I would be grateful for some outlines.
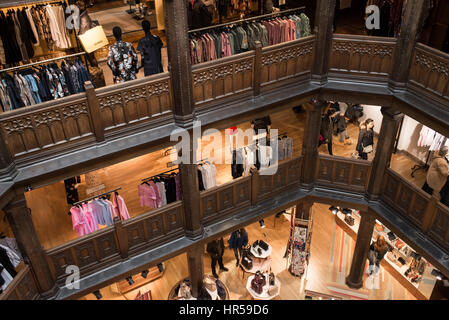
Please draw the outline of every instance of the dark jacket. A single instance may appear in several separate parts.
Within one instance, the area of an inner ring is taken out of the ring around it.
[[[356,152],[357,150],[360,154],[361,153],[363,152],[363,148],[374,144],[374,136],[373,129],[361,129],[359,133],[358,142],[357,141]]]
[[[334,117],[334,121],[336,125],[337,130],[337,134],[338,133],[345,131],[347,129],[347,125],[345,117],[340,115],[341,114],[338,114]]]
[[[248,236],[247,232],[244,232],[243,236],[240,232],[240,230],[237,230],[232,233],[229,240],[228,239],[229,247],[230,249],[239,248],[245,247],[248,243]]]
[[[163,45],[161,39],[157,36],[152,35],[148,33],[144,38],[140,39],[138,43],[137,50],[141,52],[142,56],[142,62],[144,69],[144,75],[147,76],[163,72],[163,69],[161,61],[161,49]]]
[[[334,124],[332,120],[330,119],[329,115],[325,114],[327,115],[322,116],[321,126],[320,130],[320,134],[322,135],[325,140],[325,143],[329,143],[332,144],[333,130]]]
[[[223,238],[218,239],[220,240],[214,240],[208,243],[207,246],[206,250],[211,256],[212,257],[217,258],[224,255],[224,242]]]
[[[210,12],[207,7],[202,0],[195,0],[193,7],[191,1],[187,1],[187,9],[189,29],[195,29],[210,26],[212,22],[212,16]]]
[[[374,245],[374,241],[370,246],[370,250],[371,250],[377,253],[377,260],[380,261],[382,260],[385,255],[388,251],[388,246],[384,246],[386,247],[381,251],[379,251],[375,250]]]
[[[263,129],[267,130],[267,126],[271,126],[271,121],[270,116],[267,115],[267,116],[253,120],[251,122],[252,125],[254,125],[254,130],[259,130]]]

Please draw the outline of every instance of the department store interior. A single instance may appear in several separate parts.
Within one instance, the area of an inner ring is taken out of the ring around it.
[[[204,246],[203,259],[206,291],[214,299],[245,300],[252,299],[305,300],[423,300],[447,298],[449,281],[411,244],[406,243],[377,219],[372,237],[373,244],[381,235],[389,249],[374,273],[367,259],[362,289],[352,289],[345,285],[360,225],[359,209],[342,207],[336,204],[314,202],[310,209],[310,217],[303,219],[297,204],[244,226],[248,238],[239,257],[230,246],[234,231],[223,236],[222,265],[216,273],[208,247]],[[11,113],[85,91],[83,81],[92,81],[95,88],[108,87],[170,71],[163,0],[130,0],[49,1],[21,1],[19,5],[1,6],[0,26],[13,32],[1,34],[0,73],[2,114],[6,117]],[[81,171],[75,176],[43,184],[24,193],[37,235],[44,250],[56,250],[73,241],[87,237],[111,226],[117,217],[125,222],[181,200],[183,196],[179,183],[176,142],[171,142],[148,153],[103,167]],[[200,13],[191,1],[189,41],[192,66],[255,49],[254,41],[260,41],[264,47],[309,36],[313,33],[316,1],[298,0],[244,0],[198,1],[204,3]],[[253,174],[250,157],[261,151],[280,165],[302,156],[306,113],[303,104],[267,113],[264,117],[231,124],[198,138],[197,163],[200,192],[211,191]],[[327,101],[323,110],[318,147],[318,154],[361,161],[374,160],[383,117],[381,106],[360,104],[349,101]],[[129,276],[79,298],[83,300],[141,300],[194,299],[189,290],[187,254],[183,253],[136,274]],[[440,151],[449,147],[448,138],[406,114],[400,121],[389,168],[420,190],[425,185],[428,168]],[[382,1],[378,0],[359,1],[339,0],[336,5],[334,33],[396,38],[401,25],[401,11],[407,0]],[[432,48],[449,53],[449,2],[432,0],[432,6],[419,41]],[[8,269],[1,259],[2,292],[25,265],[5,213],[0,211],[0,247],[10,260]],[[82,20],[96,27],[101,26],[101,35],[108,43],[92,51],[80,36],[82,28],[73,30],[64,27],[69,5],[79,6]],[[389,12],[389,19],[382,20],[380,30],[371,31],[365,28],[365,7],[370,4],[377,4],[382,12]],[[237,149],[232,139],[236,132],[252,132],[256,128],[267,130],[260,146],[258,135],[250,136]],[[368,151],[361,141],[360,132],[369,128],[372,132],[372,147]],[[449,177],[440,193],[439,203],[449,207]],[[262,274],[270,285],[259,292],[255,280]],[[129,61],[125,58],[118,40],[128,44]],[[133,65],[124,71],[117,65],[129,63]],[[281,21],[291,28],[282,34]],[[263,159],[258,159],[257,170],[264,167]],[[201,23],[195,18],[202,14],[207,16]],[[145,30],[143,21],[149,22],[150,28]],[[236,163],[239,157],[244,160],[242,166]],[[247,42],[238,41],[243,33]],[[449,153],[442,157],[449,163]],[[252,264],[244,262],[247,255]]]

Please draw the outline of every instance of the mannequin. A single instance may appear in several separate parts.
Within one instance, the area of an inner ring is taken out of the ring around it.
[[[151,28],[150,22],[146,20],[142,20],[142,27],[145,33],[145,37],[139,40],[138,44],[137,49],[141,54],[141,59],[144,70],[144,75],[147,76],[163,72],[163,69],[161,61],[161,49],[163,45],[161,39],[157,36],[152,35],[150,30]]]
[[[109,50],[107,63],[112,71],[114,79],[114,83],[118,83],[136,79],[137,69],[137,63],[138,61],[136,52],[134,48],[131,43],[125,42],[122,39],[122,31],[120,27],[117,26],[113,28],[113,33],[116,40],[116,43],[110,46]]]

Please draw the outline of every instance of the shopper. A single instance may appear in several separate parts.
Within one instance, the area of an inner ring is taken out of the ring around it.
[[[237,267],[242,256],[243,248],[247,247],[248,241],[248,235],[245,229],[241,227],[241,229],[234,231],[231,235],[228,241],[230,250],[231,249],[233,249],[235,255],[236,261],[236,265]]]
[[[440,192],[445,184],[447,180],[449,173],[449,165],[445,157],[448,153],[448,146],[443,146],[439,151],[433,160],[428,170],[425,183],[422,189],[428,193],[432,195],[433,194],[440,200]]]
[[[369,118],[360,124],[360,130],[356,147],[356,151],[361,159],[368,160],[368,154],[373,152],[374,148],[374,131],[373,133],[374,121]]]
[[[161,39],[157,36],[151,34],[151,25],[149,21],[143,19],[142,23],[142,27],[145,33],[145,37],[139,40],[138,44],[137,49],[141,54],[141,59],[144,70],[144,75],[147,76],[163,72],[163,69],[161,59],[161,49],[163,45]]]
[[[347,144],[351,144],[349,140],[349,136],[347,133],[347,121],[345,117],[344,113],[341,109],[340,111],[332,115],[333,120],[336,124],[337,134],[339,138],[339,141],[342,145],[343,143]]]
[[[114,79],[114,83],[118,83],[136,79],[137,69],[137,55],[134,48],[131,43],[125,42],[122,39],[122,31],[120,27],[117,26],[113,28],[113,33],[116,40],[116,43],[115,43],[109,47],[108,58],[107,63],[112,71]]]
[[[223,238],[222,238],[211,241],[207,245],[207,246],[206,250],[211,257],[211,263],[212,273],[215,278],[218,278],[215,267],[216,267],[217,262],[218,262],[220,270],[224,271],[228,271],[229,270],[225,267],[224,267],[222,259],[224,252],[224,242]]]
[[[376,241],[371,244],[370,249],[368,256],[369,262],[369,275],[373,274],[374,264],[378,268],[381,261],[387,252],[388,250],[388,246],[384,237],[383,236],[379,236]]]
[[[332,108],[327,107],[324,111],[322,115],[322,118],[320,130],[320,136],[319,146],[322,144],[327,144],[329,155],[333,155],[332,147],[333,145],[333,139],[334,123],[331,118],[331,115],[335,113],[336,110]]]

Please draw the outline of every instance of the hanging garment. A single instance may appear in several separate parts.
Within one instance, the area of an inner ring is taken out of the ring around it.
[[[7,246],[6,245],[0,244],[0,248],[2,248],[7,251],[6,252],[10,262],[11,262],[11,264],[14,268],[18,266],[22,260],[22,256],[17,254],[16,251],[11,249]]]
[[[130,218],[130,217],[126,204],[124,200],[120,195],[116,194],[115,195],[113,198],[113,206],[115,214],[115,216],[120,216],[122,220],[126,220]]]
[[[157,182],[156,184],[160,197],[160,202],[158,205],[158,207],[161,207],[167,205],[166,193],[165,186],[164,182],[160,181],[162,182]]]
[[[107,64],[111,68],[113,75],[114,79],[114,83],[118,83],[136,79],[137,67],[137,55],[131,43],[126,42],[119,40],[114,44],[109,47],[108,58]]]
[[[243,161],[244,163],[242,152],[237,150],[233,150],[232,158],[231,171],[232,177],[235,179],[242,176],[244,171]]]
[[[11,282],[13,281],[13,277],[1,263],[0,264],[0,294],[2,290],[6,290],[6,289]]]
[[[157,202],[157,197],[154,188],[152,188],[149,184],[145,183],[138,185],[138,193],[140,201],[140,206],[142,207],[147,206],[151,208],[156,208],[158,207]]]
[[[79,206],[75,206],[70,209],[72,219],[73,231],[74,229],[77,233],[79,237],[89,234],[91,232],[90,227],[87,222],[83,209]]]
[[[13,264],[8,255],[8,251],[2,246],[0,246],[0,263],[8,272],[12,277],[14,277],[18,274],[17,273]]]
[[[152,35],[148,33],[145,37],[139,40],[137,48],[137,51],[141,52],[144,70],[144,75],[147,76],[163,72],[163,69],[161,61],[161,49],[163,45],[161,39],[157,36]]]
[[[67,202],[69,205],[73,205],[75,203],[79,201],[79,197],[77,189],[76,190],[75,185],[80,183],[81,181],[80,176],[76,176],[76,177],[69,178],[64,180],[66,195]]]

